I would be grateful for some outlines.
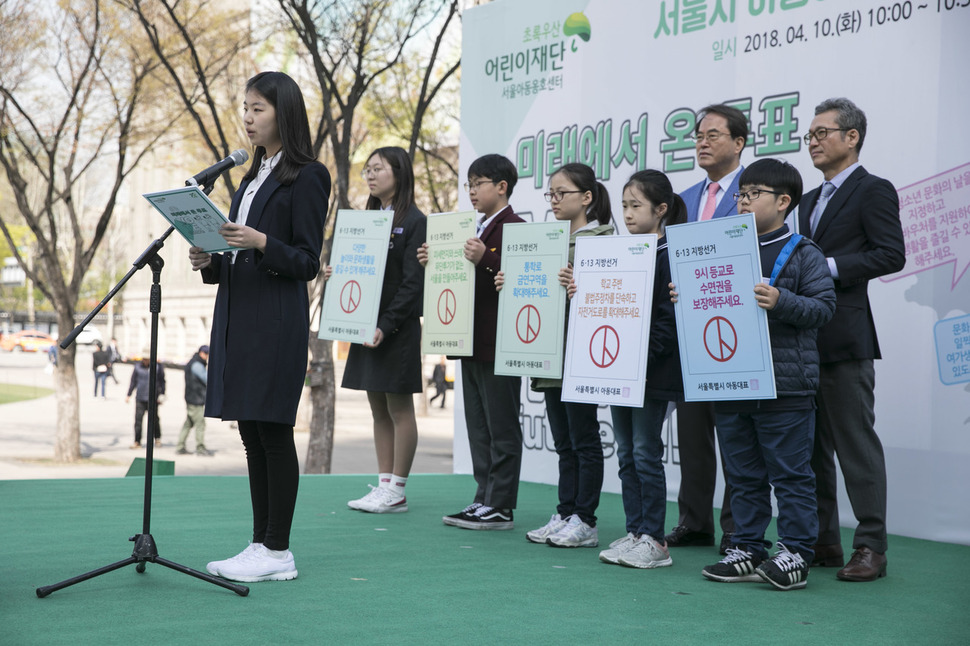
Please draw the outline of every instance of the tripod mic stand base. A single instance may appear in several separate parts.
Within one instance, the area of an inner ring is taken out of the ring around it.
[[[209,582],[232,591],[243,597],[248,596],[249,588],[187,567],[158,556],[157,548],[153,538],[150,534],[138,534],[129,539],[136,544],[131,557],[58,583],[37,588],[36,593],[39,598],[44,598],[53,592],[135,563],[137,573],[145,572],[147,562],[156,563],[172,569]]]

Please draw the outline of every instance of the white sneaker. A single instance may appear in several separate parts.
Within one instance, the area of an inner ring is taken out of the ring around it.
[[[348,501],[347,506],[352,509],[361,510],[361,505],[369,505],[372,501],[376,499],[379,494],[380,487],[374,487],[373,485],[367,484],[370,488],[370,492],[359,499]]]
[[[531,542],[541,544],[545,544],[548,537],[561,529],[567,522],[558,513],[553,515],[547,524],[540,528],[527,532],[526,537]]]
[[[296,579],[298,574],[292,553],[288,550],[277,552],[267,549],[263,544],[257,544],[254,548],[227,563],[219,568],[219,577],[239,582],[282,581]]]
[[[610,543],[609,548],[600,552],[598,559],[605,563],[618,564],[620,555],[626,552],[637,541],[636,536],[632,533],[628,533],[627,535]]]
[[[553,546],[560,547],[598,547],[598,529],[589,525],[580,519],[578,515],[572,514],[568,519],[565,525],[547,538],[546,543]]]
[[[636,541],[626,552],[619,557],[619,564],[629,567],[648,569],[671,566],[672,562],[668,548],[649,535],[645,534]]]
[[[372,490],[373,497],[368,500],[361,499],[357,508],[361,511],[372,513],[399,513],[408,511],[408,507],[406,497],[390,489],[380,487]]]
[[[221,568],[231,565],[240,560],[247,558],[250,552],[263,545],[259,543],[250,543],[244,550],[235,556],[225,560],[209,562],[206,567],[207,572],[215,576],[221,576]]]

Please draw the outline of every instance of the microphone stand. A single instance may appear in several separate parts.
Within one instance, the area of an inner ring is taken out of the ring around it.
[[[66,337],[59,344],[62,349],[69,347],[79,333],[102,309],[127,282],[134,274],[146,265],[151,267],[153,279],[150,295],[151,327],[150,345],[148,423],[142,532],[128,539],[135,543],[132,555],[125,559],[49,586],[38,587],[36,591],[37,597],[44,598],[53,592],[132,564],[138,573],[144,573],[148,562],[158,564],[233,591],[244,597],[248,595],[249,588],[203,572],[192,569],[159,556],[156,544],[150,532],[152,480],[153,476],[153,452],[157,415],[157,363],[158,317],[161,307],[161,295],[160,278],[164,262],[158,254],[168,236],[175,230],[170,226],[163,235],[151,243],[133,264],[132,268],[112,289],[91,313]]]

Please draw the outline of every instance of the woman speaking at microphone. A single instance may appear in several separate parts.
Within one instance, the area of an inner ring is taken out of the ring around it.
[[[253,162],[232,200],[229,220],[219,231],[233,251],[212,255],[195,246],[188,252],[193,269],[201,272],[204,283],[218,284],[211,334],[205,416],[237,421],[246,453],[253,512],[253,537],[249,547],[230,559],[207,563],[209,573],[240,582],[295,579],[298,573],[288,543],[298,489],[299,465],[292,432],[306,372],[309,314],[307,282],[317,277],[331,185],[330,172],[314,159],[304,99],[296,82],[281,72],[263,72],[246,82],[243,123],[254,149]]]

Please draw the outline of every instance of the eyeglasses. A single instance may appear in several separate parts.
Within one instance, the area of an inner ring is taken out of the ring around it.
[[[730,137],[730,133],[715,130],[711,130],[706,133],[696,133],[690,137],[695,143],[695,145],[701,145],[706,139],[708,143],[713,144],[723,136]]]
[[[577,190],[573,190],[569,191],[553,191],[544,193],[543,195],[547,202],[560,202],[563,198],[564,195],[574,193],[584,193],[587,191]]]
[[[496,182],[493,180],[480,180],[473,183],[466,182],[463,186],[466,192],[470,192],[473,190],[477,191],[481,185],[489,183],[495,184]]]
[[[361,177],[365,179],[370,177],[374,177],[378,174],[386,170],[382,165],[377,167],[366,167],[361,170]]]
[[[832,128],[820,127],[813,131],[805,134],[803,138],[806,145],[810,145],[813,137],[819,142],[824,141],[830,132],[845,132],[852,129],[848,128]]]
[[[737,192],[733,194],[734,200],[737,202],[744,200],[751,202],[756,200],[764,193],[776,195],[780,195],[783,194],[775,191],[762,189],[752,189],[746,192]]]

